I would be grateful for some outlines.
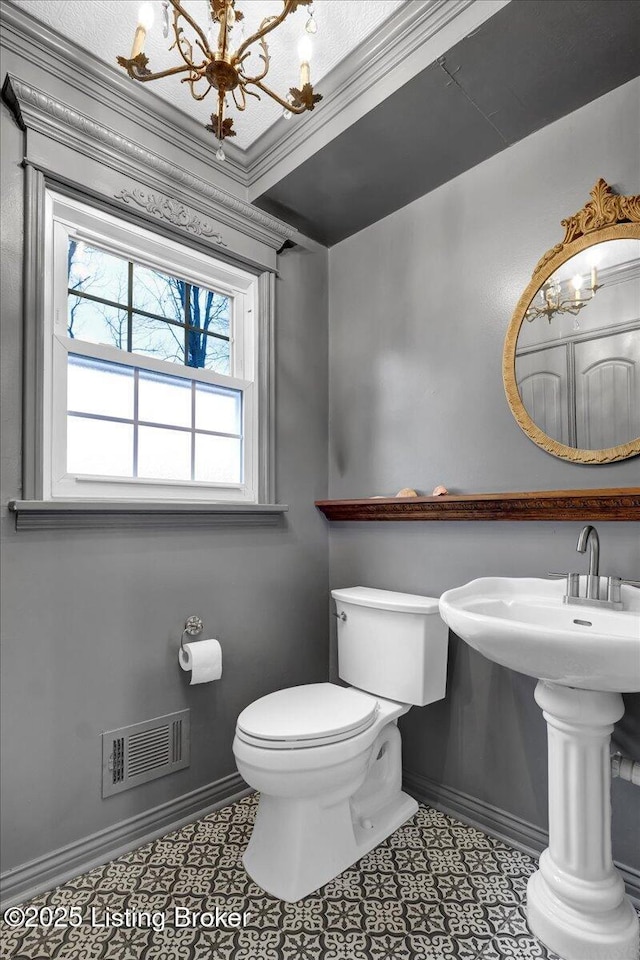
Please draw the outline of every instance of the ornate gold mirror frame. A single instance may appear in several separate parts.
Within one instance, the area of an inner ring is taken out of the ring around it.
[[[528,308],[539,290],[561,265],[585,249],[601,242],[616,239],[640,239],[640,195],[617,196],[603,179],[599,179],[591,192],[591,200],[576,214],[560,222],[565,229],[564,239],[546,252],[536,266],[530,282],[519,299],[506,334],[503,357],[503,380],[508,403],[519,426],[530,439],[550,454],[574,462],[595,464],[616,461],[640,454],[640,437],[630,442],[599,450],[577,449],[552,439],[543,432],[530,417],[522,401],[516,381],[516,348],[518,336]]]

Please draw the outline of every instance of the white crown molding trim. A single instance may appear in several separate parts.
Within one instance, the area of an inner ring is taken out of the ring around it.
[[[3,873],[0,879],[2,894],[1,910],[51,889],[90,870],[198,819],[253,792],[236,772],[132,817],[123,819],[100,831]]]
[[[136,143],[14,76],[8,74],[3,87],[3,96],[22,127],[42,134],[147,186],[161,190],[168,197],[177,198],[219,223],[225,224],[277,251],[286,240],[297,241],[300,235],[297,230],[258,209],[245,201],[224,192],[210,183]],[[157,209],[146,209],[158,216]]]
[[[314,112],[298,118],[295,126],[282,118],[246,151],[249,199],[256,199],[421,71],[505,6],[509,0],[411,0],[401,7],[348,57],[334,68],[317,86],[324,99]]]
[[[232,144],[224,146],[227,157],[224,167],[213,159],[216,140],[205,131],[200,123],[160,97],[147,87],[143,89],[115,66],[111,66],[55,30],[33,18],[9,0],[2,0],[2,30],[0,41],[1,46],[33,63],[50,75],[63,81],[71,87],[100,104],[106,106],[128,120],[133,116],[140,127],[181,151],[187,150],[193,157],[240,185],[242,195],[246,187],[246,160],[243,151]]]

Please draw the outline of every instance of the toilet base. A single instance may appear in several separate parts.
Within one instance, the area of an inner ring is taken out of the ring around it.
[[[254,881],[268,893],[288,902],[298,901],[334,878],[379,844],[418,811],[417,801],[400,790],[394,796],[368,816],[354,817],[349,798],[323,808],[316,800],[261,796],[255,825],[249,845],[243,857],[244,866]]]

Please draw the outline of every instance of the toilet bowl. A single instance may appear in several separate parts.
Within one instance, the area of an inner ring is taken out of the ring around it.
[[[361,678],[364,687],[321,683],[289,688],[271,693],[248,706],[238,717],[233,748],[239,773],[261,795],[255,824],[243,861],[249,875],[268,893],[293,903],[325,884],[390,835],[418,810],[416,801],[401,790],[401,739],[396,720],[416,703],[428,703],[445,695],[447,633],[438,615],[438,600],[363,588],[332,592],[338,607],[339,676],[353,681],[354,673]],[[405,694],[402,700],[388,697],[387,691]],[[423,656],[425,647],[433,648],[428,658]]]

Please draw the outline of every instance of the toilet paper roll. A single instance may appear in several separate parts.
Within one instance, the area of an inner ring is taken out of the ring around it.
[[[213,638],[204,640],[186,643],[179,649],[179,662],[182,669],[192,673],[190,685],[208,682],[219,679],[222,674],[222,650],[218,640]]]

